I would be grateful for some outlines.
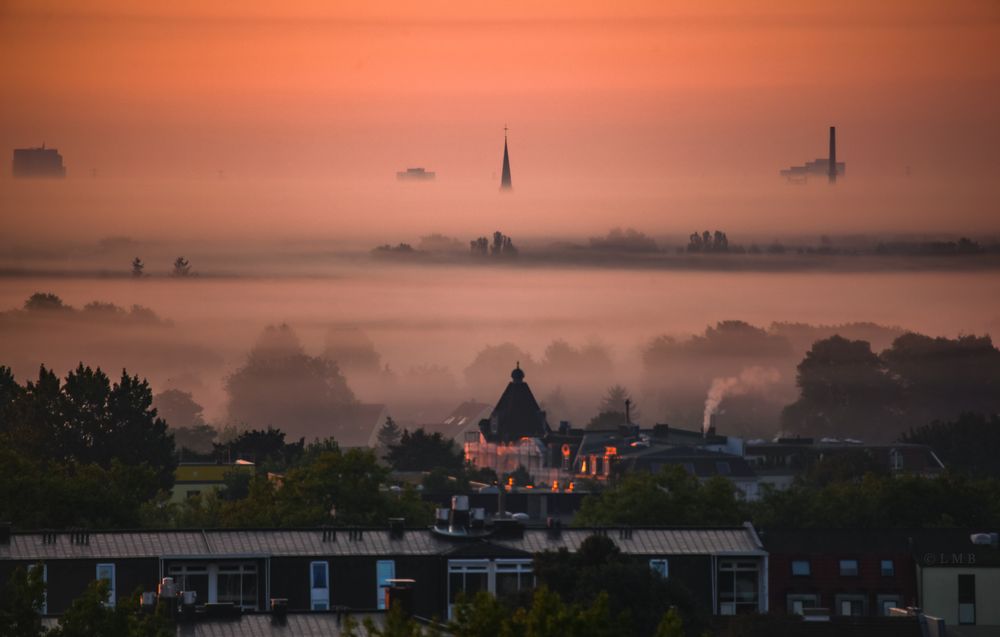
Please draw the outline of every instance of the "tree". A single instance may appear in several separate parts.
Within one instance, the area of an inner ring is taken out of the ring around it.
[[[603,398],[600,408],[601,412],[616,412],[624,414],[627,408],[632,418],[637,418],[639,413],[634,401],[628,391],[624,386],[616,384],[608,388],[607,392]]]
[[[106,604],[108,597],[108,583],[102,579],[91,583],[80,597],[73,601],[69,609],[60,617],[58,626],[48,633],[49,637],[90,637],[97,635],[104,637],[172,637],[176,631],[165,615],[158,613],[145,614],[141,611],[138,591],[132,598],[120,599],[114,607]]]
[[[435,468],[440,468],[457,473],[462,471],[464,464],[464,456],[451,439],[447,439],[439,432],[428,434],[422,427],[411,433],[407,430],[403,432],[398,444],[390,446],[386,457],[390,465],[397,471],[429,471]]]
[[[144,275],[144,264],[139,257],[135,257],[132,262],[131,267],[131,273],[134,278],[142,278]]]
[[[354,395],[336,364],[320,357],[314,357],[306,354],[292,329],[285,324],[266,328],[248,355],[245,364],[226,379],[226,390],[229,396],[228,410],[230,420],[257,428],[277,426],[292,435],[314,436],[323,431],[327,431],[356,404]]]
[[[872,352],[867,342],[846,340],[838,335],[815,342],[798,367],[797,384],[800,390],[800,397],[796,402],[786,407],[782,414],[782,425],[785,430],[815,436],[849,436],[865,438],[897,431],[895,407],[898,401],[898,386],[886,372],[879,357]]]
[[[39,637],[45,633],[41,620],[41,612],[45,597],[45,586],[41,565],[26,569],[20,566],[14,569],[7,580],[3,594],[0,598],[0,634],[11,637]]]
[[[1000,456],[1000,416],[994,414],[988,417],[984,415],[966,412],[953,421],[948,422],[936,421],[924,426],[912,428],[900,438],[902,442],[929,445],[951,472],[972,476],[1000,478],[1000,465],[997,461]]]
[[[378,445],[383,451],[387,451],[392,447],[399,443],[402,435],[402,430],[389,415],[387,416],[385,422],[378,432],[377,437]]]
[[[172,275],[176,277],[186,277],[191,274],[190,267],[190,262],[180,255],[174,262],[173,267]]]
[[[953,419],[964,411],[989,414],[1000,413],[1000,350],[994,346],[989,336],[979,337],[968,335],[953,339],[931,337],[913,333],[900,335],[880,357],[887,373],[900,385],[901,405],[905,419],[910,423],[922,425],[935,420]]]
[[[293,465],[300,459],[304,452],[304,439],[300,438],[297,442],[285,443],[286,435],[282,430],[270,426],[265,429],[256,429],[244,431],[228,442],[214,445],[216,457],[226,457],[232,461],[241,458],[250,460],[259,465],[270,465],[274,468],[279,470],[287,468]]]
[[[42,461],[72,462],[84,465],[93,463],[105,470],[112,470],[116,462],[126,468],[145,467],[152,470],[155,477],[147,497],[152,497],[158,489],[169,489],[173,483],[176,464],[174,442],[152,404],[152,393],[148,382],[123,371],[119,381],[113,384],[100,368],[94,369],[81,364],[61,383],[56,375],[42,366],[37,381],[27,383],[10,409],[15,415],[0,426],[0,433],[5,434],[12,447],[30,458]]]
[[[24,308],[27,311],[72,311],[73,308],[64,304],[61,298],[54,294],[50,293],[39,293],[34,294],[25,301]]]
[[[744,518],[742,507],[731,482],[718,476],[703,483],[680,466],[666,466],[657,474],[638,472],[625,474],[617,485],[585,498],[573,522],[577,526],[641,525],[729,525],[742,523]]]

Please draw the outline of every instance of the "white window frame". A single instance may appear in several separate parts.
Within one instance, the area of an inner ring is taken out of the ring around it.
[[[469,574],[487,574],[486,590],[492,595],[496,596],[496,577],[498,573],[505,574],[532,575],[531,586],[534,587],[533,562],[531,558],[507,558],[505,559],[457,559],[448,561],[448,617],[451,618],[453,610],[451,583],[451,576],[456,573]]]
[[[746,573],[751,572],[755,574],[754,593],[755,598],[753,602],[736,599],[724,602],[719,598],[718,613],[722,615],[735,615],[740,608],[748,608],[752,606],[752,612],[761,612],[765,596],[765,585],[762,581],[761,570],[761,565],[758,561],[747,558],[733,558],[720,560],[717,568],[716,593],[721,599],[721,594],[727,584],[731,585],[734,598],[736,593],[736,573]],[[729,579],[729,582],[724,582],[723,579]]]
[[[315,611],[325,611],[330,609],[330,575],[329,562],[325,561],[311,561],[309,567],[310,595],[310,610]],[[316,586],[315,568],[319,566],[323,568],[325,582],[325,586]]]
[[[667,558],[655,558],[649,560],[650,568],[661,577],[664,579],[668,579],[669,575],[669,562]]]
[[[902,597],[897,594],[878,594],[876,597],[878,608],[879,616],[889,616],[889,608],[902,608]],[[891,603],[891,607],[886,605]]]
[[[256,562],[239,562],[235,563],[220,563],[216,565],[215,572],[215,601],[218,601],[219,593],[218,579],[220,575],[238,575],[240,579],[240,601],[244,602],[243,580],[245,575],[253,575],[256,580],[256,587],[257,591],[254,596],[252,604],[241,603],[239,606],[245,610],[257,610],[260,596],[260,585],[263,580],[260,571]],[[210,574],[210,596],[212,590]]]
[[[106,602],[109,607],[115,607],[116,603],[116,568],[115,563],[97,563],[95,571],[95,580],[106,579],[109,583],[108,597]],[[102,569],[106,569],[110,570],[110,578],[104,578],[101,574]]]
[[[377,601],[376,608],[384,611],[387,607],[385,594],[389,584],[389,580],[395,579],[395,560],[378,560],[376,563],[376,589]]]
[[[819,596],[814,593],[793,593],[787,595],[786,603],[787,605],[787,612],[790,614],[802,615],[805,608],[816,608],[819,603]]]
[[[837,594],[835,597],[835,614],[839,616],[866,616],[868,612],[868,600],[866,595],[856,594]],[[843,613],[844,605],[849,604],[852,608],[855,603],[860,604],[860,611],[858,614],[850,613]]]

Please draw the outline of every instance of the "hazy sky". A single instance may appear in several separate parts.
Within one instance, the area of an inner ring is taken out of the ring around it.
[[[94,233],[275,231],[278,210],[303,233],[361,234],[382,224],[398,227],[399,240],[430,230],[469,232],[479,225],[520,232],[589,231],[623,223],[667,232],[719,225],[748,232],[779,228],[795,231],[878,230],[984,232],[1000,230],[1000,3],[945,1],[736,2],[273,2],[0,0],[0,149],[48,143],[61,149],[71,174],[61,191],[0,181],[3,224],[10,233],[29,236],[43,228]],[[780,168],[825,155],[827,126],[837,124],[848,177],[835,194],[823,184],[794,188],[776,177]],[[414,164],[438,171],[439,180],[423,192],[400,191],[393,173]],[[515,197],[497,200],[504,123],[509,123]],[[114,186],[74,186],[68,181],[90,179],[91,169]],[[128,219],[137,210],[149,211],[143,223]]]

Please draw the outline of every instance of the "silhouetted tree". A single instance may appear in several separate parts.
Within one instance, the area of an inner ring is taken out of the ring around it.
[[[172,275],[176,277],[185,277],[190,275],[190,262],[183,257],[178,257],[174,262]]]
[[[387,456],[388,463],[397,471],[429,471],[437,467],[454,472],[461,472],[464,466],[464,456],[451,439],[446,438],[439,432],[428,434],[422,427],[413,432],[403,431],[398,444],[390,446]]]
[[[230,420],[254,427],[278,426],[292,435],[317,435],[331,427],[356,404],[354,395],[336,364],[322,358],[307,355],[290,327],[285,325],[267,327],[250,352],[244,365],[235,371],[226,381],[226,389],[229,396],[228,410]]]
[[[50,293],[35,293],[25,301],[24,308],[27,311],[72,311],[73,308],[64,304],[61,298],[54,294]]]
[[[815,436],[848,436],[866,438],[888,435],[894,437],[898,427],[894,409],[898,401],[898,386],[886,372],[879,358],[865,341],[850,341],[837,335],[815,343],[798,367],[797,384],[800,390],[800,397],[796,402],[786,407],[781,417],[784,430]]]
[[[932,448],[951,472],[975,476],[1000,477],[1000,416],[993,414],[989,416],[967,412],[950,422],[935,421],[928,425],[912,428],[900,438],[902,442],[924,444]]]
[[[377,434],[378,445],[383,450],[387,451],[392,447],[400,442],[403,431],[390,416],[387,416],[385,422],[379,430]]]

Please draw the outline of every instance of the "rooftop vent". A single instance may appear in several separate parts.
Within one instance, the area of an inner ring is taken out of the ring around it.
[[[562,525],[562,521],[556,518],[550,517],[547,520],[546,524],[548,531],[550,537],[554,537],[556,538],[561,537]]]
[[[322,542],[336,542],[337,536],[337,532],[335,528],[329,527],[322,527]]]
[[[396,517],[394,518],[389,518],[389,523],[390,539],[403,539],[405,528],[405,519],[400,517]]]
[[[88,531],[79,529],[75,529],[70,532],[70,538],[72,544],[84,546],[89,544],[90,535]]]
[[[56,543],[58,534],[53,530],[43,530],[42,533],[42,540],[43,544],[51,545]]]
[[[356,528],[351,528],[348,532],[348,536],[349,540],[358,541],[363,540],[363,530]]]
[[[619,539],[632,539],[632,528],[628,527],[623,527],[619,529]]]

